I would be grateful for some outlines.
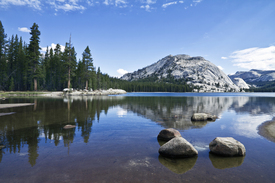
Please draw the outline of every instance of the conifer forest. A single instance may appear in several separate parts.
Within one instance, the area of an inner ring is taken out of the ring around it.
[[[31,38],[27,42],[17,35],[7,36],[1,21],[0,22],[0,91],[61,91],[65,88],[84,89],[91,89],[95,90],[100,89],[117,88],[126,90],[128,92],[154,92],[158,91],[163,92],[183,92],[192,91],[192,87],[181,81],[177,81],[172,78],[169,78],[169,82],[157,82],[149,79],[132,82],[120,80],[120,79],[111,77],[107,74],[103,74],[99,67],[94,67],[91,51],[88,45],[83,51],[81,59],[77,60],[75,48],[72,46],[71,39],[68,35],[68,42],[65,43],[65,49],[61,51],[61,45],[57,44],[55,48],[47,48],[46,52],[42,53],[39,45],[41,32],[40,33],[38,24],[34,23],[33,24],[30,29]]]

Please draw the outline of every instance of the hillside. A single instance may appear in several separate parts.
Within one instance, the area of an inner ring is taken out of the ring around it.
[[[212,63],[206,60],[202,57],[192,57],[188,55],[183,54],[174,56],[171,55],[167,56],[162,59],[151,65],[138,70],[132,73],[128,73],[122,76],[121,79],[129,81],[136,81],[143,80],[147,78],[156,78],[155,82],[161,81],[164,78],[172,78],[176,80],[182,79],[186,81],[187,83],[196,87],[195,91],[199,90],[201,92],[215,92],[236,91],[240,91],[239,87],[235,85],[227,75],[216,66]]]
[[[259,70],[253,69],[249,71],[239,71],[232,75],[229,75],[229,76],[231,79],[236,78],[242,78],[245,82],[249,84],[262,85],[268,84],[268,82],[270,82],[275,81],[275,70]]]
[[[237,78],[240,78],[244,80],[244,82],[245,82],[251,86],[250,89],[250,91],[259,92],[274,92],[275,90],[275,70],[259,70],[253,69],[249,71],[239,71],[234,74],[228,76],[232,79],[232,81]]]

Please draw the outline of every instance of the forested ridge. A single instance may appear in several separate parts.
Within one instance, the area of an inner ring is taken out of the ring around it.
[[[86,89],[97,89],[118,88],[123,89],[129,92],[137,92],[141,91],[148,92],[183,92],[192,91],[192,87],[186,84],[184,80],[180,81],[173,78],[162,79],[157,81],[155,78],[149,78],[131,82],[111,77],[107,74],[103,74],[100,69],[100,67],[96,68],[93,64],[93,59],[89,46],[86,47],[82,54],[82,59],[77,60],[75,48],[72,45],[70,37],[65,44],[65,49],[61,51],[61,45],[57,44],[55,48],[48,48],[44,54],[40,52],[41,48],[39,47],[41,31],[40,33],[38,24],[34,23],[30,29],[30,33],[31,37],[27,44],[23,39],[17,35],[12,35],[9,39],[0,20],[0,91],[60,91],[65,88]]]

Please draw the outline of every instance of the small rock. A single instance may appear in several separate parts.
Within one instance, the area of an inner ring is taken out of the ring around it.
[[[77,127],[74,125],[66,125],[62,128],[67,129],[69,129]]]
[[[213,115],[205,113],[194,113],[191,118],[192,121],[205,121],[209,120],[213,121],[217,119],[217,116],[215,115]]]
[[[226,156],[244,156],[246,152],[245,146],[240,142],[231,137],[216,137],[209,145],[210,151],[215,154]]]
[[[186,157],[191,157],[199,154],[198,153],[198,152],[188,141],[181,137],[175,137],[160,147],[159,152],[160,155],[167,157],[177,158]]]
[[[159,140],[168,141],[175,137],[181,137],[181,135],[179,131],[172,128],[167,128],[169,129],[165,129],[161,131],[160,132],[157,138]]]

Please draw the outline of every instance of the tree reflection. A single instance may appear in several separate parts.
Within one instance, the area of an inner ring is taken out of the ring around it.
[[[210,122],[192,122],[191,117],[194,112],[204,112],[213,114],[219,116],[228,109],[232,109],[238,112],[259,113],[266,113],[270,114],[275,112],[275,98],[253,97],[254,98],[245,97],[110,97],[106,96],[94,97],[84,97],[61,98],[27,98],[11,99],[7,102],[14,103],[35,103],[35,108],[31,106],[1,110],[1,112],[15,112],[15,114],[5,116],[1,116],[0,131],[0,140],[6,147],[0,151],[0,162],[6,152],[13,153],[20,153],[21,148],[28,144],[29,163],[33,166],[35,165],[39,156],[38,151],[40,141],[44,139],[45,143],[53,141],[55,146],[61,145],[68,148],[68,154],[77,133],[80,133],[84,143],[88,143],[91,135],[94,121],[100,122],[100,118],[101,114],[107,114],[109,109],[115,106],[119,106],[125,110],[134,112],[141,116],[152,120],[166,128],[170,127],[179,129],[202,128]],[[76,125],[76,128],[68,129],[63,128],[66,124]]]
[[[73,142],[76,135],[76,131],[80,131],[84,142],[88,143],[92,131],[93,121],[100,120],[101,111],[107,114],[108,108],[117,104],[117,100],[111,100],[107,97],[81,97],[69,99],[65,103],[63,99],[49,99],[45,98],[25,99],[10,99],[10,103],[30,102],[35,103],[35,108],[29,107],[6,109],[3,111],[15,111],[14,115],[1,117],[0,130],[1,134],[0,141],[4,143],[7,148],[0,150],[0,163],[5,152],[14,153],[19,153],[26,143],[28,147],[29,164],[34,167],[39,156],[38,151],[40,140],[44,138],[46,143],[53,140],[56,147],[61,144],[59,143],[63,140],[64,146],[68,148],[68,154],[71,145]],[[63,128],[66,124],[76,125],[76,128],[68,129]]]

